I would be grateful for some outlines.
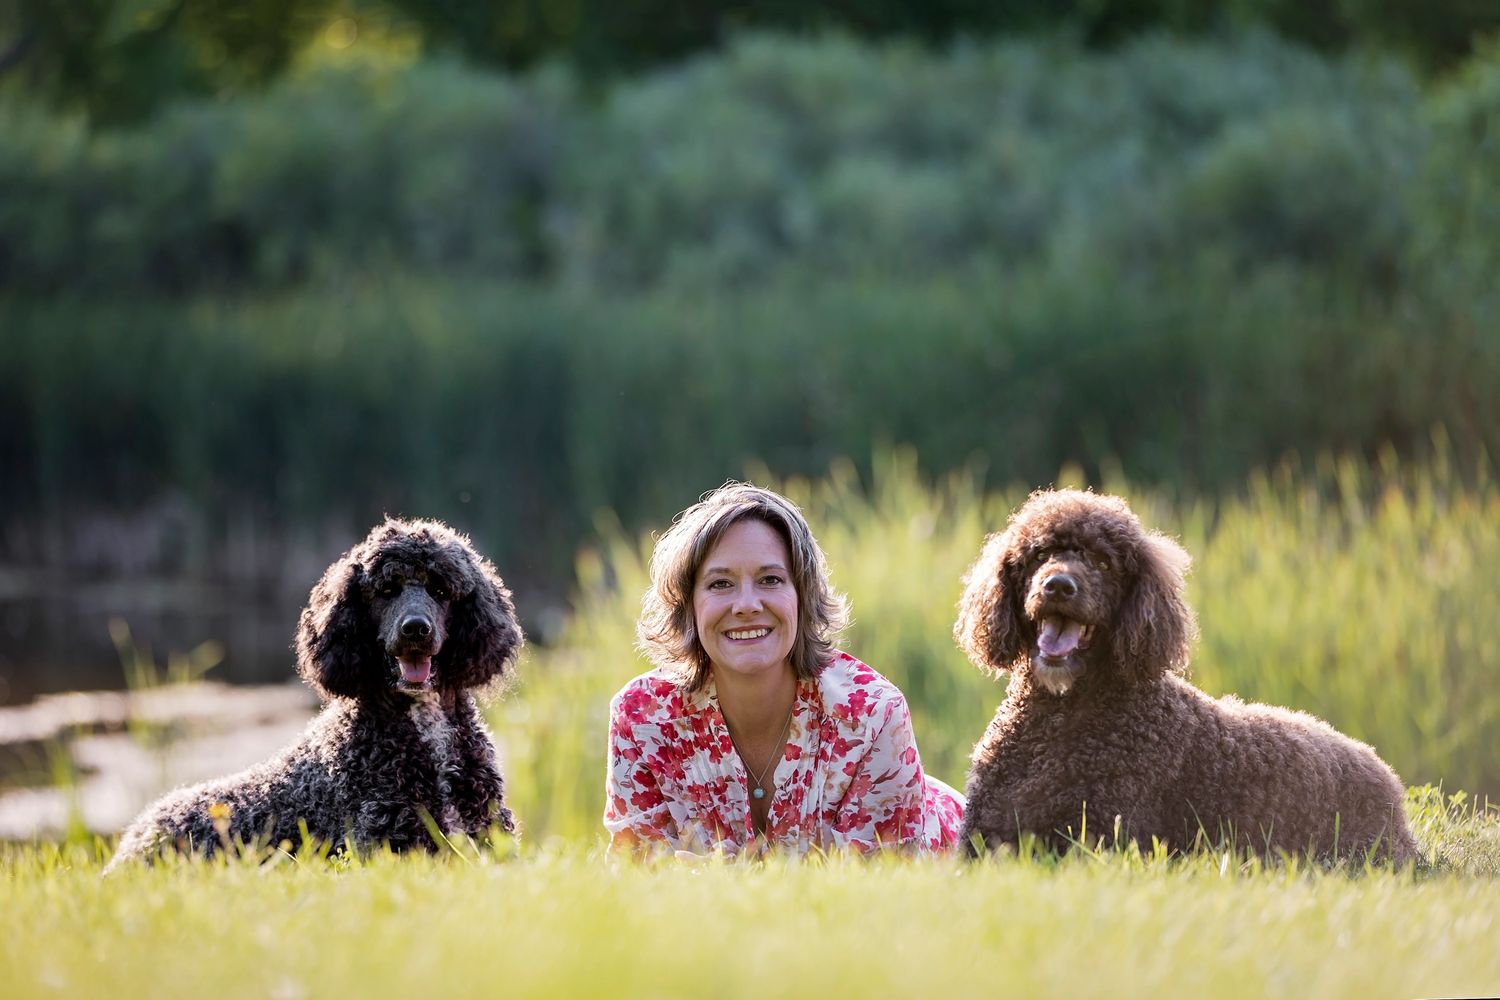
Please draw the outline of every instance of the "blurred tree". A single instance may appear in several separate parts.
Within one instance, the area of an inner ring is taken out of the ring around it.
[[[281,73],[308,39],[328,24],[334,12],[345,6],[336,0],[242,0],[230,5],[205,0],[0,0],[0,83],[9,83],[62,106],[84,109],[94,121],[112,122],[142,117],[169,96],[209,93],[263,83]]]
[[[25,90],[65,106],[84,108],[96,122],[136,119],[175,95],[219,92],[257,85],[283,72],[304,49],[336,21],[357,28],[346,41],[378,37],[392,25],[411,27],[425,48],[457,50],[476,63],[518,70],[549,57],[565,57],[595,80],[644,68],[716,47],[742,30],[805,32],[837,30],[864,37],[911,37],[939,45],[959,37],[1063,30],[1093,45],[1107,45],[1152,28],[1188,34],[1246,25],[1264,25],[1291,39],[1330,52],[1361,44],[1400,50],[1428,71],[1444,69],[1465,57],[1482,34],[1500,30],[1500,0],[958,0],[499,0],[244,0],[230,5],[204,0],[0,0],[0,87]]]
[[[1330,52],[1358,44],[1399,51],[1429,72],[1453,66],[1474,51],[1476,43],[1485,35],[1500,30],[1500,2],[1493,0],[1264,0],[1233,0],[1231,7],[1240,21],[1266,25],[1284,36]]]
[[[1467,56],[1478,36],[1500,28],[1500,0],[1083,0],[636,0],[389,0],[439,44],[452,45],[478,61],[516,68],[561,52],[594,74],[637,69],[718,45],[737,30],[751,29],[801,32],[835,29],[866,37],[913,37],[939,44],[964,35],[1012,34],[1057,29],[1072,31],[1092,45],[1110,44],[1143,30],[1158,29],[1190,33],[1246,24],[1268,26],[1286,37],[1331,52],[1362,42],[1401,50],[1428,69],[1445,67]]]
[[[1017,33],[1061,26],[1078,30],[1091,42],[1111,41],[1137,29],[1164,22],[1198,27],[1211,21],[1211,10],[1189,0],[933,0],[921,3],[904,0],[728,0],[432,0],[390,0],[402,12],[424,28],[432,42],[456,46],[471,58],[512,68],[526,66],[546,56],[562,51],[586,71],[598,75],[645,67],[719,45],[741,30],[778,30],[796,32],[839,30],[866,37],[913,37],[941,44],[963,34]]]
[[[1495,0],[1432,0],[1426,3],[1416,3],[1411,0],[1365,0],[1361,3],[1345,0],[1347,8],[1360,12],[1359,27],[1385,46],[1404,50],[1429,69],[1445,69],[1455,65],[1472,54],[1482,39],[1500,33],[1500,3]]]

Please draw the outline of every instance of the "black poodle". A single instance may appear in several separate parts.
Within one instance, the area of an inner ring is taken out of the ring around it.
[[[428,822],[447,834],[478,835],[494,827],[514,832],[493,745],[469,691],[503,675],[523,643],[510,594],[494,570],[461,535],[437,522],[388,519],[324,572],[301,615],[295,642],[299,674],[328,702],[298,741],[271,759],[233,776],[173,791],[147,808],[125,832],[109,868],[174,849],[208,855],[238,843],[302,843],[301,829],[336,848],[436,848]]]
[[[1184,594],[1189,556],[1175,541],[1145,529],[1123,499],[1072,490],[1038,491],[1014,514],[1005,532],[991,536],[967,577],[954,637],[976,663],[987,670],[1012,672],[1006,699],[973,751],[963,835],[967,844],[1014,845],[1028,831],[1057,850],[1083,835],[1085,809],[1089,839],[1157,841],[1174,850],[1193,845],[1201,833],[1259,851],[1388,857],[1401,864],[1420,855],[1403,811],[1404,789],[1398,777],[1371,749],[1305,713],[1205,694],[1184,679],[1197,626]]]

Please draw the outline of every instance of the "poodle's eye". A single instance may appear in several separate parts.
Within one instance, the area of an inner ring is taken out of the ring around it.
[[[450,592],[446,585],[440,582],[434,582],[429,584],[428,589],[429,594],[435,599],[441,601],[446,600],[450,597]]]
[[[1111,567],[1110,561],[1105,558],[1101,557],[1096,560],[1096,567],[1102,572],[1109,572]]]

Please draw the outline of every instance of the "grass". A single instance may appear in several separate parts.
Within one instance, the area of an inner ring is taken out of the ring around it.
[[[99,878],[99,846],[0,848],[0,969],[9,999],[63,995],[278,997],[441,995],[465,990],[511,996],[1060,995],[1261,997],[1271,995],[1390,997],[1493,994],[1500,988],[1500,826],[1469,803],[1424,790],[1411,803],[1419,831],[1447,859],[1427,873],[1317,867],[1293,861],[1270,864],[1214,852],[1179,858],[1120,851],[1002,857],[972,866],[947,859],[858,859],[840,856],[760,864],[628,865],[583,847],[366,859],[346,862],[176,863]]]

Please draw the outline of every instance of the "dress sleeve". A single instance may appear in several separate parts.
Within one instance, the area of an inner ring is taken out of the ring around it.
[[[609,736],[605,806],[603,823],[610,835],[610,850],[648,850],[653,847],[674,845],[677,840],[675,824],[655,776],[647,765],[645,754],[635,739],[629,724],[612,708]]]
[[[912,729],[909,710],[904,698],[898,695],[884,705],[883,720],[862,755],[843,764],[852,779],[843,799],[836,809],[832,830],[835,843],[864,852],[918,844],[921,838],[924,777]]]

